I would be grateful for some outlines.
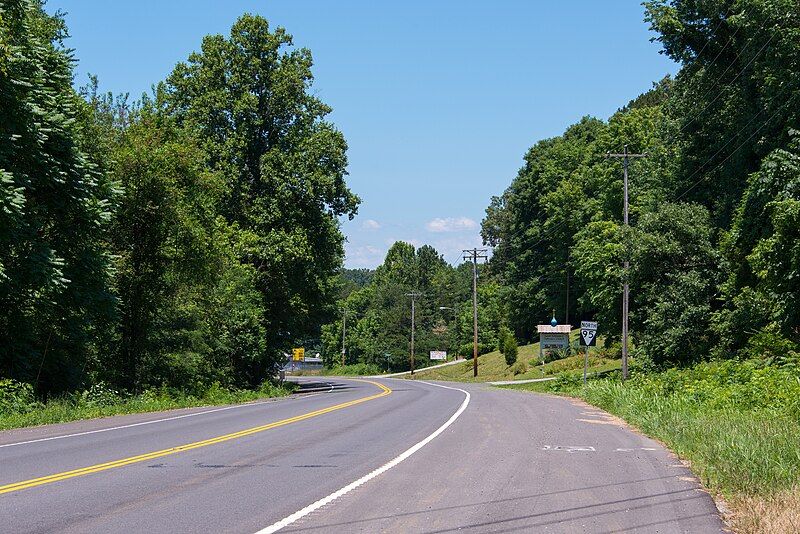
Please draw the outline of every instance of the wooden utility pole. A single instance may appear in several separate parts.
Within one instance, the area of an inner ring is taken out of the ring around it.
[[[464,255],[463,258],[467,260],[471,260],[473,264],[473,376],[478,377],[478,323],[477,300],[477,261],[479,258],[484,259],[488,259],[487,249],[479,249],[475,248],[470,250],[468,249],[463,250]]]
[[[414,351],[415,333],[415,303],[416,299],[420,297],[422,294],[416,291],[411,292],[405,295],[411,297],[411,333],[410,356],[410,373],[413,377],[414,373],[414,363],[415,355]]]
[[[629,305],[629,262],[627,254],[624,261],[623,274],[623,294],[622,341],[622,380],[625,381],[628,377],[628,327]],[[623,153],[608,153],[606,157],[611,158],[623,158],[624,186],[624,225],[629,227],[628,178],[629,158],[645,158],[647,153],[637,154],[629,153],[625,144]]]

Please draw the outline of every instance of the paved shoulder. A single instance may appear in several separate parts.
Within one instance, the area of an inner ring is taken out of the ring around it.
[[[643,532],[719,532],[724,529],[712,499],[683,465],[657,442],[638,435],[604,412],[568,399],[462,384],[473,395],[471,404],[461,418],[433,442],[403,464],[348,494],[336,503],[290,526],[286,531],[297,532]]]

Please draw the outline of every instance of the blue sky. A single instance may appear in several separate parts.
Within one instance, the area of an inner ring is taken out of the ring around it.
[[[643,9],[637,0],[368,1],[344,0],[165,0],[153,1],[48,0],[48,11],[64,10],[79,63],[76,84],[85,84],[88,72],[100,76],[101,89],[138,95],[166,76],[176,63],[197,49],[204,34],[227,33],[234,20],[244,12],[258,13],[293,34],[295,45],[311,48],[315,59],[313,92],[335,109],[331,117],[349,143],[349,185],[364,200],[356,218],[342,225],[347,238],[347,267],[376,267],[394,240],[433,244],[449,262],[457,262],[461,248],[480,246],[479,225],[491,196],[502,193],[516,174],[526,149],[538,140],[557,135],[585,114],[606,118],[667,73],[676,73],[676,65],[660,54],[643,19]]]

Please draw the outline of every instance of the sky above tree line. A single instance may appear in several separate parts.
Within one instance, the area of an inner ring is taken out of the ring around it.
[[[536,141],[557,135],[585,114],[606,119],[623,103],[652,87],[652,82],[677,71],[677,65],[663,55],[643,19],[643,8],[637,0],[511,1],[476,2],[455,0],[390,2],[302,0],[232,1],[197,0],[105,2],[98,0],[48,0],[47,11],[64,11],[71,36],[67,41],[79,61],[75,85],[85,85],[90,73],[98,76],[102,90],[138,96],[166,77],[176,63],[198,48],[203,35],[225,33],[244,11],[259,14],[293,34],[295,46],[311,48],[315,59],[313,92],[334,109],[331,119],[344,134],[349,144],[349,185],[363,200],[356,219],[342,222],[346,238],[346,267],[376,267],[391,244],[398,240],[435,246],[451,264],[459,261],[461,249],[481,245],[480,223],[491,196],[502,193],[516,174],[526,150]]]

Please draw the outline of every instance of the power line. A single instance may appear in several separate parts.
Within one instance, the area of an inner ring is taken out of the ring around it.
[[[731,4],[726,12],[720,20],[715,29],[711,32],[712,36],[716,36],[716,34],[719,30],[724,22],[728,20],[733,4]],[[699,59],[703,52],[712,41],[712,38],[708,38],[705,43],[701,49],[695,57],[695,61]],[[722,50],[716,55],[715,60],[721,54]],[[738,27],[734,33],[738,32]],[[727,43],[723,49],[727,47]],[[742,14],[746,13],[745,10]],[[730,38],[728,42],[730,44]]]
[[[778,108],[777,108],[769,118],[765,121],[752,133],[719,163],[709,171],[709,174],[721,166],[768,124],[772,119],[776,117],[779,112],[782,111],[786,104]],[[681,199],[699,184],[708,178],[708,173],[696,181],[675,199],[677,201]],[[696,171],[690,176],[690,178],[697,174],[697,173],[722,150],[720,148],[715,155],[710,158]],[[721,148],[723,148],[729,144],[736,137],[734,136]],[[759,113],[754,116],[754,118],[764,112],[763,108]],[[746,124],[749,124],[754,119],[752,119]],[[741,129],[737,133],[741,133]]]
[[[727,22],[731,18],[730,14],[735,4],[731,4],[723,17],[712,32],[712,36],[706,42],[691,63],[695,64],[699,62],[702,54],[708,46],[713,40],[723,23]],[[704,95],[703,99],[708,95],[745,51],[752,41],[752,39],[743,47],[724,71],[712,84],[708,91]],[[685,123],[678,132],[665,142],[665,145],[669,145],[692,123],[699,118],[713,101],[712,101]],[[739,25],[732,33],[725,44],[707,64],[710,65],[716,63],[723,53],[733,41],[741,28]],[[528,248],[536,247],[550,237],[554,233],[569,221],[565,219],[555,226],[550,228],[541,238]],[[763,45],[756,54],[734,78],[731,83],[736,80],[766,47],[774,35]],[[746,9],[739,13],[733,16],[744,18],[749,14],[749,10]],[[518,237],[525,232],[526,228],[522,228],[509,239]],[[757,33],[764,29],[767,20],[764,21],[756,32]],[[714,101],[722,94],[718,93]]]
[[[679,135],[691,124],[695,121],[714,103],[722,96],[722,92],[720,90],[715,97],[711,101],[707,102],[705,106],[687,122],[681,128],[668,143],[671,143]],[[770,37],[729,83],[732,84],[736,81],[771,42],[775,35],[774,32]],[[747,47],[747,44],[720,77],[703,96],[701,100],[705,99],[719,80],[725,75],[729,69],[738,59]],[[751,41],[749,41],[748,46]]]

